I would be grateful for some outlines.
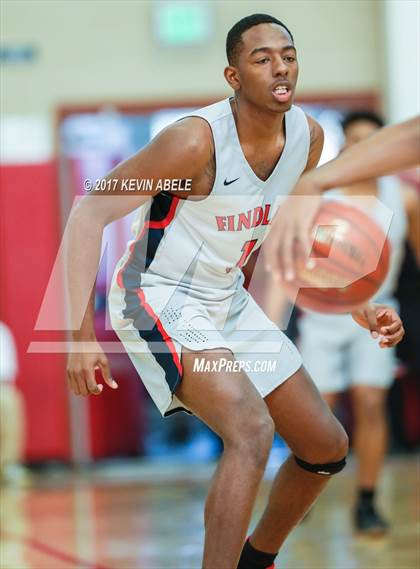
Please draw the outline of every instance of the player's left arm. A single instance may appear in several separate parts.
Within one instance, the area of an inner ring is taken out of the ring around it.
[[[416,190],[416,189],[408,185],[403,185],[401,188],[404,204],[406,210],[408,223],[407,239],[414,254],[418,265],[420,266],[420,196]]]
[[[379,344],[381,348],[389,348],[395,346],[403,339],[405,332],[401,319],[397,312],[392,308],[386,305],[371,303],[351,313],[353,318],[361,327],[370,330],[372,338],[376,339],[379,338]]]
[[[303,174],[315,168],[318,164],[323,150],[324,140],[324,133],[323,129],[319,123],[310,116],[306,114],[307,119],[310,133],[310,144],[307,163]]]

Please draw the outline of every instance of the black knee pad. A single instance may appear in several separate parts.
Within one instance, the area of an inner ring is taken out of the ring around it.
[[[330,463],[322,464],[312,464],[301,459],[296,456],[294,456],[296,463],[303,469],[316,474],[329,476],[337,473],[341,471],[345,467],[346,463],[346,457],[345,457],[339,461]]]

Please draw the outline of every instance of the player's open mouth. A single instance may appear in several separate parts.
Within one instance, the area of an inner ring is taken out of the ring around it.
[[[290,99],[292,92],[290,88],[285,85],[278,85],[272,92],[276,100],[283,103],[288,101]]]

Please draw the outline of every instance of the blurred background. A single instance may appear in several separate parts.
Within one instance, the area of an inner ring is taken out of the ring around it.
[[[45,296],[69,213],[76,196],[84,194],[83,180],[99,178],[124,158],[141,148],[163,127],[192,110],[230,95],[224,76],[226,33],[237,20],[255,12],[268,13],[284,21],[294,35],[300,66],[297,103],[322,124],[327,136],[322,162],[335,157],[344,139],[339,123],[346,112],[357,109],[379,111],[391,124],[419,113],[420,90],[419,31],[420,4],[415,0],[258,0],[161,1],[115,0],[2,0],[1,9],[0,269],[1,371],[2,426],[2,521],[7,522],[1,561],[4,567],[113,567],[199,567],[201,504],[208,478],[221,451],[220,441],[195,419],[181,414],[162,420],[124,353],[110,354],[111,366],[121,388],[92,399],[74,398],[66,388],[65,330],[42,323],[65,312],[59,294]],[[420,440],[419,339],[412,330],[400,347],[396,378],[388,399],[393,457],[409,457],[403,465],[397,460],[394,473],[411,488],[401,501],[410,509],[418,472],[414,456]],[[373,554],[352,549],[344,509],[328,517],[325,503],[323,531],[309,520],[305,546],[295,537],[287,550],[287,567],[417,567],[419,553],[399,554],[389,566],[386,547]],[[99,273],[96,303],[97,333],[101,341],[116,341],[106,314],[106,293],[110,275],[130,236],[131,216],[107,228],[104,241],[107,245]],[[419,275],[408,248],[398,293],[403,311],[412,315],[418,308]],[[318,553],[324,561],[314,566],[310,550],[343,522],[344,550],[340,538]],[[268,479],[288,453],[283,442],[276,439],[268,469]],[[165,515],[176,516],[189,523],[174,537]],[[120,536],[109,512],[131,514]],[[419,192],[419,171],[402,172],[401,177]],[[181,554],[162,554],[164,538]],[[342,418],[351,432],[352,419],[344,404]],[[409,539],[417,517],[411,511]],[[182,536],[194,535],[189,547]],[[107,531],[114,535],[111,546],[106,538]],[[149,520],[140,516],[143,506]],[[341,491],[334,485],[331,496]]]

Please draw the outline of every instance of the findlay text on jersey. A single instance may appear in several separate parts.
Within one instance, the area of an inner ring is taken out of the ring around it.
[[[264,207],[258,206],[245,212],[242,212],[238,214],[225,216],[215,216],[217,226],[219,231],[241,231],[244,229],[249,229],[261,225],[265,226],[271,224],[270,212],[271,208],[271,204],[266,204]]]

